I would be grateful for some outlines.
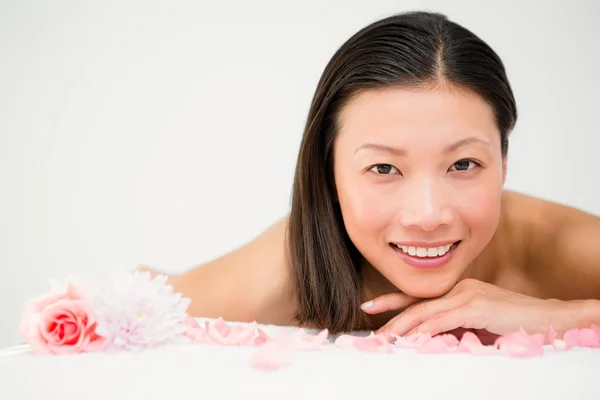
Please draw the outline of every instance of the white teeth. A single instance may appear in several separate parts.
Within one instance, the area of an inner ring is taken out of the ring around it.
[[[421,258],[430,257],[434,257],[441,256],[448,252],[452,245],[448,245],[428,248],[421,247],[403,246],[395,245],[399,248],[404,252],[412,256],[423,257]]]

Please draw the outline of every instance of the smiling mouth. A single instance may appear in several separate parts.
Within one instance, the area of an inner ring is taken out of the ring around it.
[[[407,255],[412,257],[425,259],[439,257],[443,256],[456,248],[461,243],[461,239],[451,244],[433,247],[425,247],[407,246],[399,245],[394,243],[390,243],[390,247],[396,248],[400,250]]]

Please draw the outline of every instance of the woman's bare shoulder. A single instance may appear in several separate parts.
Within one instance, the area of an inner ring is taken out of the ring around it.
[[[171,277],[170,282],[176,290],[192,300],[189,311],[192,316],[213,318],[222,317],[227,320],[245,322],[255,321],[266,324],[285,325],[294,325],[295,304],[286,255],[286,236],[288,220],[287,215],[261,233],[254,239],[231,252],[211,261],[198,266],[181,275]]]
[[[575,207],[558,202],[513,191],[507,191],[503,192],[502,205],[502,222],[508,223],[513,230],[526,231],[534,236],[544,236],[549,231],[553,231],[562,226],[569,221],[595,221],[598,217]]]
[[[531,289],[532,294],[542,297],[570,298],[576,295],[574,289],[585,291],[587,279],[592,276],[600,276],[600,251],[597,251],[594,242],[600,233],[600,217],[569,205],[507,190],[503,196],[502,215],[499,235],[503,254],[513,254],[519,274]],[[570,282],[569,286],[564,284]]]

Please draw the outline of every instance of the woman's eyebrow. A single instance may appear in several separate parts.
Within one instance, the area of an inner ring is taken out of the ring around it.
[[[372,150],[390,153],[399,156],[403,156],[407,154],[406,150],[402,148],[397,148],[385,145],[373,143],[364,143],[355,150],[355,154],[363,150]]]
[[[472,136],[473,137],[468,137],[460,140],[452,144],[451,144],[444,149],[444,152],[447,153],[454,151],[459,148],[468,145],[473,144],[477,144],[484,145],[490,147],[492,146],[491,143],[485,140]]]
[[[394,147],[386,145],[374,143],[364,143],[355,150],[355,154],[363,150],[371,150],[384,152],[392,154],[398,156],[404,156],[409,152],[403,148]],[[491,146],[491,143],[485,140],[480,139],[476,137],[467,137],[449,145],[444,149],[444,153],[448,153],[454,151],[459,148],[465,146],[472,144],[478,144],[492,147]]]

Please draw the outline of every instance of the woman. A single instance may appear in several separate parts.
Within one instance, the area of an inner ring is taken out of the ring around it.
[[[567,329],[600,324],[600,218],[568,207],[503,190],[507,166],[508,137],[518,117],[515,101],[502,61],[488,45],[466,29],[435,13],[409,13],[393,16],[374,23],[355,34],[335,54],[322,75],[310,109],[297,164],[290,215],[250,243],[225,256],[170,279],[175,289],[193,300],[190,311],[193,316],[222,317],[228,320],[327,328],[333,332],[372,329],[390,336],[424,332],[434,334],[468,329],[496,336],[523,328],[530,332],[547,332],[550,325],[561,335]]]

